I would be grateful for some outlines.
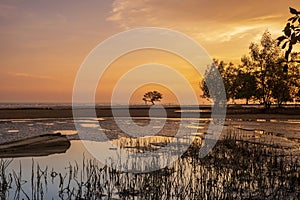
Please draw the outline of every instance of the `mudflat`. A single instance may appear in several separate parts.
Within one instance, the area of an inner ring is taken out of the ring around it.
[[[72,119],[73,115],[71,107],[69,108],[36,108],[0,109],[0,124],[3,128],[1,133],[5,139],[0,142],[0,158],[32,156],[43,156],[55,153],[63,153],[69,148],[70,144],[69,140],[71,136],[52,134],[65,130],[74,131],[75,129]],[[262,131],[268,133],[272,133],[280,144],[284,142],[288,144],[284,146],[289,146],[298,145],[299,137],[299,131],[300,109],[296,107],[292,108],[277,109],[273,109],[267,112],[262,109],[256,108],[244,108],[228,107],[226,117],[225,127],[239,127],[239,129],[253,133],[257,137],[255,131]],[[165,110],[168,118],[180,118],[182,113],[189,113],[189,116],[199,117],[200,110],[200,118],[211,118],[211,107],[189,107],[185,108],[175,107],[166,107]],[[101,121],[101,126],[108,130],[114,130],[107,133],[113,138],[118,138],[119,130],[111,117],[113,116],[111,107],[101,107],[96,109],[97,117],[102,118],[108,118],[104,121]],[[140,107],[130,107],[129,112],[132,117],[149,117],[149,106],[142,106]],[[126,108],[116,108],[120,116],[126,116]],[[17,122],[18,119],[42,119],[35,122]],[[166,129],[173,130],[174,126],[171,121],[167,124]],[[64,118],[67,118],[63,124],[53,123]],[[18,130],[18,133],[8,132],[10,130]],[[269,137],[270,134],[265,135],[259,135],[259,137]],[[268,141],[274,138],[273,137],[265,139]],[[156,117],[160,117],[158,112],[156,112]],[[202,126],[206,127],[204,120]],[[284,121],[292,121],[289,123]]]
[[[276,108],[266,111],[260,108],[246,108],[228,107],[226,113],[226,118],[256,119],[260,118],[265,119],[271,118],[274,119],[300,119],[300,107],[282,108]],[[46,118],[73,118],[72,108],[70,107],[68,108],[28,108],[6,109],[0,109],[0,119],[23,119]],[[179,118],[182,116],[180,111],[182,108],[186,114],[187,112],[189,117],[199,117],[199,113],[195,112],[195,110],[200,110],[200,118],[211,118],[211,108],[206,106],[207,107],[193,107],[181,108],[177,106],[173,107],[166,107],[165,110],[168,118]],[[149,117],[149,106],[141,106],[139,107],[131,107],[129,110],[131,117]],[[96,110],[97,117],[113,117],[112,109],[109,107],[102,107],[94,109]],[[125,108],[119,107],[121,108],[114,108],[116,109],[120,117],[125,117],[127,116]],[[160,117],[159,112],[153,116]],[[81,109],[82,113],[84,113],[85,109]]]

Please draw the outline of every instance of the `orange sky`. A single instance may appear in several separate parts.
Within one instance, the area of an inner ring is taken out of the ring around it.
[[[72,98],[73,83],[79,68],[84,59],[93,48],[102,41],[116,33],[133,28],[150,26],[170,28],[184,33],[198,41],[208,52],[211,57],[235,62],[239,62],[240,57],[248,52],[248,46],[251,41],[257,41],[267,28],[274,37],[279,36],[289,15],[288,6],[300,8],[300,0],[246,0],[242,1],[234,0],[184,0],[98,0],[88,1],[70,0],[34,1],[2,0],[0,4],[0,65],[0,102],[70,102]],[[189,80],[197,94],[201,92],[198,87],[199,75],[184,61],[174,56],[159,52],[144,51],[124,56],[115,62],[100,83],[96,100],[103,102],[109,101],[116,79],[122,73],[138,64],[145,62],[159,62],[170,65],[180,70]],[[162,89],[165,94],[164,103],[175,102],[175,98],[166,90]],[[140,89],[132,96],[132,102],[138,103],[144,89]]]

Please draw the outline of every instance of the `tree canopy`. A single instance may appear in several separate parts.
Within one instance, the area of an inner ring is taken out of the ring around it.
[[[276,40],[272,39],[271,35],[267,30],[262,36],[259,43],[251,43],[249,47],[249,55],[242,57],[240,65],[235,65],[231,63],[226,63],[222,61],[214,60],[213,64],[207,68],[204,79],[201,83],[200,86],[203,92],[203,97],[215,99],[218,95],[217,90],[213,92],[209,91],[206,82],[215,78],[216,71],[218,70],[223,80],[227,98],[226,100],[245,99],[247,104],[250,99],[257,100],[263,104],[266,110],[270,108],[271,104],[276,103],[280,108],[283,103],[291,100],[299,95],[300,77],[299,64],[295,63],[290,64],[288,69],[284,63],[285,58],[284,54],[278,45]],[[298,59],[299,55],[298,53],[291,53],[292,59]]]
[[[154,105],[156,101],[160,101],[163,97],[162,98],[162,94],[157,91],[150,91],[146,93],[145,93],[142,99],[145,103],[146,105],[149,102],[153,103],[151,104]]]

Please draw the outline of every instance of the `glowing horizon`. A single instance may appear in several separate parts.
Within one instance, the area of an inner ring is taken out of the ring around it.
[[[38,2],[29,0],[27,1],[4,1],[0,3],[1,44],[0,93],[1,91],[0,102],[72,102],[73,84],[78,70],[81,64],[90,51],[98,44],[114,34],[137,27],[164,27],[179,31],[193,38],[208,51],[212,58],[238,63],[241,57],[248,53],[248,47],[251,41],[258,41],[264,31],[268,29],[274,38],[280,35],[289,16],[289,7],[300,8],[300,2],[296,0],[287,1],[283,0],[273,1],[269,0],[263,1],[242,1],[232,0],[226,1],[218,0],[214,1],[190,0],[185,1],[173,0],[160,1],[156,0],[151,1],[139,0],[122,0],[94,1],[87,3],[80,1],[56,1]],[[109,102],[113,86],[121,75],[133,67],[146,63],[162,63],[173,67],[181,72],[189,81],[200,98],[201,92],[199,85],[201,78],[187,62],[175,56],[162,52],[146,50],[140,52],[134,52],[120,58],[113,63],[100,82],[99,89],[96,96],[96,102]],[[141,99],[144,92],[151,90],[152,86],[148,85],[139,89],[132,95],[131,102],[136,104],[143,103]],[[166,88],[155,86],[152,90],[161,90],[164,95],[163,103],[171,103],[176,102],[176,98]]]

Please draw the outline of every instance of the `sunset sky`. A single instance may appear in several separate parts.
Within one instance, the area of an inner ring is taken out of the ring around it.
[[[169,28],[183,33],[193,38],[204,47],[212,58],[238,63],[242,55],[247,54],[250,42],[259,40],[263,32],[268,29],[275,38],[282,33],[283,28],[290,15],[288,7],[294,7],[300,9],[300,0],[245,0],[241,1],[235,0],[138,0],[94,0],[90,1],[74,0],[53,0],[49,1],[17,0],[1,0],[0,5],[0,84],[0,102],[71,102],[73,85],[78,69],[85,58],[94,47],[104,40],[117,33],[134,28],[151,26]],[[111,91],[117,79],[131,67],[147,62],[161,62],[172,66],[180,70],[193,86],[199,95],[198,82],[199,77],[194,73],[191,66],[186,62],[165,53],[152,51],[136,52],[118,59],[100,82],[96,100],[102,102],[110,101]],[[165,103],[174,102],[176,98],[166,89],[157,87],[166,95]],[[134,102],[138,103],[144,90],[140,90],[132,97]],[[148,85],[147,90],[152,88]]]

